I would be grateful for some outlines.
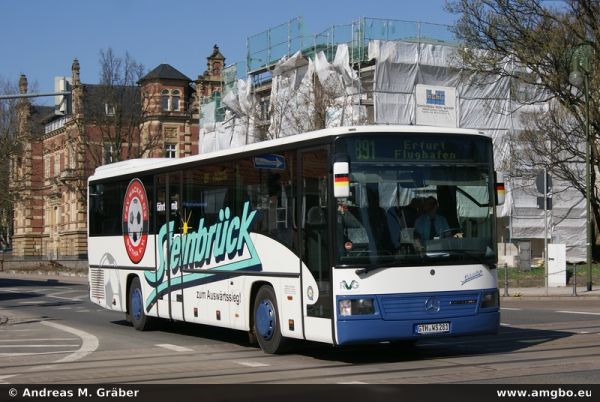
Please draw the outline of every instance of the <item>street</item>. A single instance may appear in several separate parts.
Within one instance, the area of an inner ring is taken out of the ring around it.
[[[308,342],[298,343],[292,353],[285,355],[268,355],[248,344],[247,335],[243,332],[183,323],[162,323],[155,331],[137,332],[124,320],[124,314],[102,309],[88,301],[85,279],[59,280],[40,276],[36,278],[0,277],[0,384],[34,383],[341,383],[600,383],[600,312],[598,300],[573,299],[549,300],[502,300],[501,329],[497,336],[471,337],[423,340],[412,346],[382,344],[340,348]]]

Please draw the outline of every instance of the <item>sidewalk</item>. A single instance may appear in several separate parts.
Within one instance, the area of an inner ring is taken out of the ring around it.
[[[504,287],[499,287],[500,298],[513,300],[521,298],[531,300],[539,299],[540,300],[563,299],[577,300],[578,299],[593,300],[600,299],[600,286],[596,284],[590,292],[585,286],[577,287],[577,294],[573,295],[573,286],[557,287],[549,287],[547,290],[543,287],[513,287],[508,289],[508,297],[504,296]]]

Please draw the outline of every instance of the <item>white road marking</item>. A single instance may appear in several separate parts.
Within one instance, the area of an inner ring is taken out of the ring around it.
[[[240,365],[254,368],[261,367],[266,367],[270,366],[269,364],[257,362],[235,362]]]
[[[504,323],[500,323],[501,326],[505,326],[508,327],[512,326],[512,324]]]
[[[75,361],[80,359],[95,351],[99,347],[99,342],[97,337],[84,331],[51,321],[43,321],[40,323],[72,334],[79,337],[82,341],[81,347],[78,350],[59,360],[55,363],[70,362]]]
[[[580,334],[588,334],[591,332],[585,331],[581,331],[576,333]]]
[[[367,382],[357,381],[350,381],[348,382],[339,382],[336,384],[345,384],[343,385],[350,384],[368,384]]]
[[[5,381],[8,378],[16,376],[16,374],[11,374],[9,375],[0,375],[0,384],[9,384],[9,382]]]
[[[43,355],[64,354],[72,352],[71,350],[68,350],[64,351],[42,352],[22,352],[14,353],[16,352],[8,353],[0,353],[0,357],[11,357],[26,356]]]
[[[573,311],[555,311],[558,313],[574,314],[589,315],[596,315],[600,316],[600,313],[587,312]]]
[[[86,312],[90,312],[90,310],[84,309],[80,310],[76,310],[76,312],[82,313]]]
[[[171,344],[156,344],[155,346],[167,349],[178,352],[191,352],[194,350],[188,348]]]
[[[76,344],[19,344],[15,345],[0,345],[0,348],[31,348],[50,347],[77,347],[80,345]]]
[[[33,341],[61,341],[78,340],[79,338],[31,338],[27,338],[25,339],[11,339],[1,340],[0,338],[0,342],[14,342]]]
[[[501,310],[519,311],[521,311],[524,309],[520,308],[515,308],[501,307]]]

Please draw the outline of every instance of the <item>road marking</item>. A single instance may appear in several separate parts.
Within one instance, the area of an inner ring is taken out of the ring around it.
[[[191,352],[194,350],[189,348],[188,348],[171,344],[156,344],[155,346],[167,349],[178,352]]]
[[[37,304],[46,303],[48,302],[41,300],[37,300],[39,301],[21,301],[17,303],[20,304],[26,305],[32,304]]]
[[[590,334],[590,332],[586,331],[581,331],[576,333],[580,334]]]
[[[42,352],[30,352],[8,353],[0,353],[0,357],[11,357],[26,356],[43,355],[47,355],[64,354],[72,352],[71,350],[66,350],[64,351]]]
[[[33,341],[64,341],[73,340],[77,340],[80,338],[35,338],[29,339],[31,338],[28,338],[24,339],[18,339],[4,340],[0,340],[0,342],[14,342]]]
[[[339,382],[336,384],[368,384],[367,382],[357,381],[351,381],[347,382]]]
[[[82,341],[81,347],[78,350],[59,360],[55,363],[70,362],[75,361],[80,359],[95,351],[99,347],[99,342],[97,337],[84,331],[61,324],[49,321],[42,321],[41,324],[45,325],[70,333],[79,337]]]
[[[505,323],[500,323],[501,326],[504,326],[509,327],[513,325],[506,323]]]
[[[240,365],[254,368],[261,367],[266,367],[270,366],[269,364],[258,362],[235,362]]]
[[[18,344],[16,345],[0,345],[0,348],[30,348],[49,347],[77,347],[80,345],[76,344],[24,344]]]
[[[88,312],[91,310],[84,309],[80,310],[77,310],[75,311],[81,313]]]
[[[9,384],[9,382],[5,381],[8,378],[16,376],[16,374],[11,374],[13,375],[0,375],[0,384]]]
[[[521,311],[524,309],[520,308],[514,308],[502,307],[501,310],[519,311]]]
[[[573,311],[555,311],[558,313],[574,314],[589,315],[596,315],[600,316],[600,313],[587,312]]]
[[[58,307],[55,309],[62,310],[66,310],[71,309],[73,308],[68,306],[64,306],[62,307]]]

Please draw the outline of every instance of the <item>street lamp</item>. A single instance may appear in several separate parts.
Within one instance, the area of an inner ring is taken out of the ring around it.
[[[590,60],[592,52],[592,47],[588,44],[581,44],[573,52],[572,66],[568,81],[574,86],[579,88],[583,85],[585,108],[585,140],[586,154],[585,159],[586,203],[586,226],[587,248],[587,290],[592,291],[592,270],[591,266],[592,254],[591,208],[591,170],[590,155],[591,149],[589,127],[589,86]]]

